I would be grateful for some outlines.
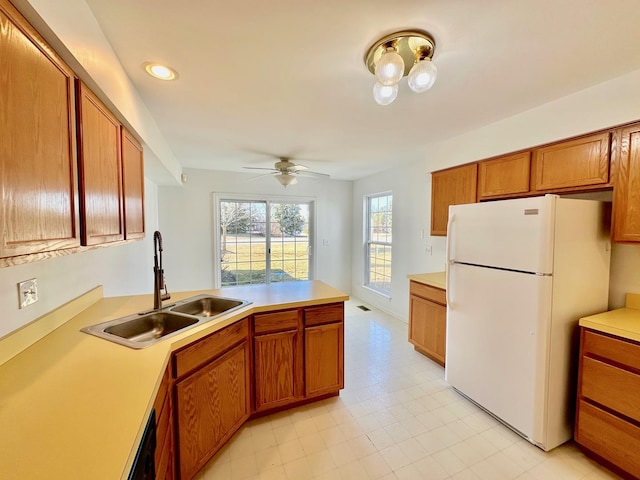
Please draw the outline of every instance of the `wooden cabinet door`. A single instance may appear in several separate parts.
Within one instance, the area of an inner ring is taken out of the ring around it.
[[[615,181],[613,195],[613,217],[612,238],[613,242],[640,242],[640,124],[631,127],[623,128],[619,151],[617,177]]]
[[[167,367],[155,400],[154,405],[156,416],[156,437],[155,464],[156,480],[168,480],[173,478],[173,473],[171,470],[173,463],[172,458],[174,454],[173,441],[173,416],[172,385],[170,372],[170,368]]]
[[[519,154],[508,155],[480,162],[478,165],[478,199],[485,199],[506,197],[530,192],[531,151],[517,153]]]
[[[0,5],[0,196],[2,201],[0,209],[0,227],[3,231],[0,246],[1,258],[80,246],[80,234],[78,206],[74,77],[73,71],[61,60],[9,2],[2,0]]]
[[[81,196],[81,214],[83,222],[82,238],[84,246],[116,241],[124,239],[121,149],[120,123],[101,102],[82,82],[78,82],[78,108],[80,132],[79,139],[80,192]]]
[[[438,236],[445,236],[447,233],[448,213],[450,205],[472,203],[476,202],[477,182],[477,164],[466,165],[432,173],[431,223],[431,235]]]
[[[305,328],[305,396],[310,397],[337,392],[344,387],[343,371],[344,367],[344,322],[339,322]]]
[[[605,132],[568,141],[556,143],[546,147],[535,149],[533,160],[534,190],[541,191],[580,187],[585,187],[608,184],[609,180],[610,148],[610,132]]]
[[[175,390],[177,424],[178,461],[181,480],[191,479],[246,420],[250,412],[250,391],[248,374],[249,354],[248,342],[244,342],[177,383]]]
[[[142,146],[132,134],[122,127],[122,134],[121,138],[122,148],[122,176],[123,174],[124,215],[125,239],[143,238],[145,234],[144,199],[144,171],[143,150]]]
[[[409,342],[415,346],[417,350],[444,366],[446,354],[446,307],[415,295],[410,295],[409,336]]]
[[[255,396],[256,412],[282,406],[301,399],[301,382],[300,373],[302,369],[301,358],[301,348],[299,344],[300,335],[298,329],[263,335],[254,336],[254,358]]]

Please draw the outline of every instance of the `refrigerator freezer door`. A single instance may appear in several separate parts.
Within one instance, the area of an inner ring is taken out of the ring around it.
[[[553,265],[553,252],[552,245],[554,234],[554,221],[556,196],[547,196],[451,206],[449,211],[448,236],[448,258],[453,261],[501,268],[520,271],[551,274]]]
[[[448,383],[521,433],[531,441],[544,447],[545,426],[546,381],[552,283],[552,277],[457,264],[449,265],[450,296],[447,311],[447,325],[445,378]]]

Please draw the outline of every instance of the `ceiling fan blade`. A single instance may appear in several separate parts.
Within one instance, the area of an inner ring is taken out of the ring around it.
[[[309,176],[321,178],[330,178],[330,176],[331,175],[318,172],[311,171],[309,170],[304,170],[306,171],[295,172],[298,174],[305,176]]]
[[[253,181],[263,177],[272,176],[276,174],[276,172],[272,172],[270,173],[266,173],[255,176],[248,179],[248,181]]]
[[[290,168],[289,166],[289,170],[295,172],[303,171],[307,171],[308,169],[308,167],[298,164],[293,164]]]
[[[273,172],[277,172],[278,171],[272,168],[260,167],[249,167],[245,166],[241,168],[247,169],[260,170],[264,170]]]

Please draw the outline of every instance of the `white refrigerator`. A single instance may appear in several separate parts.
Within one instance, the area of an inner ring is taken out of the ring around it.
[[[538,197],[450,206],[447,242],[447,320],[445,380],[459,392],[483,408],[534,444],[547,451],[572,438],[577,364],[577,322],[580,317],[608,310],[610,248],[606,204],[597,201],[561,198],[555,195]]]

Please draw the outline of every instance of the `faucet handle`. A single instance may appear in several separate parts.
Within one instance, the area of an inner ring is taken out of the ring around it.
[[[166,283],[164,283],[164,278],[163,280],[163,285],[161,290],[164,290],[164,293],[161,292],[161,300],[166,301],[164,300],[168,300],[172,297],[171,296],[167,289]]]

